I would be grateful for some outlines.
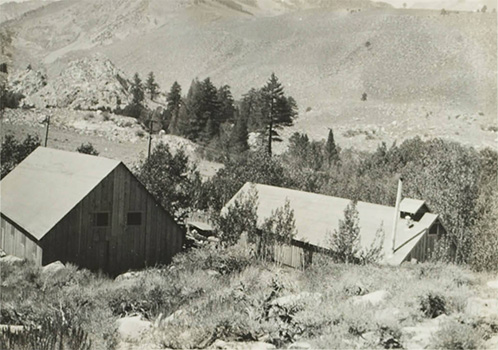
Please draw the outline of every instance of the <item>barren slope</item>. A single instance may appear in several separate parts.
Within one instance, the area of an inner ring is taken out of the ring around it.
[[[15,33],[13,43],[16,48],[14,62],[20,67],[41,62],[47,66],[49,78],[57,76],[70,60],[98,52],[102,53],[127,74],[154,72],[162,88],[166,91],[176,79],[186,91],[193,77],[203,78],[210,76],[216,84],[226,83],[232,86],[236,99],[252,87],[262,86],[272,71],[285,83],[287,92],[296,98],[301,109],[300,119],[293,130],[305,131],[318,138],[326,135],[328,127],[343,125],[345,130],[372,125],[386,126],[395,121],[415,134],[452,137],[461,133],[452,121],[463,116],[469,123],[473,140],[484,140],[485,145],[493,145],[496,136],[486,130],[496,123],[497,68],[496,14],[463,13],[441,16],[437,10],[398,10],[361,0],[331,2],[318,0],[290,0],[285,2],[270,0],[149,0],[118,0],[110,2],[99,0],[65,0],[30,13],[21,20],[8,24]],[[431,133],[426,122],[420,123],[428,114],[435,125]],[[401,137],[404,130],[393,131],[393,138]],[[367,101],[360,100],[363,93],[367,93]]]

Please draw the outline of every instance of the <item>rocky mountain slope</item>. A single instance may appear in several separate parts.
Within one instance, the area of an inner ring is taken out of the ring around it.
[[[71,61],[63,71],[57,76],[49,80],[43,71],[30,68],[18,71],[9,77],[10,89],[15,92],[20,92],[26,96],[22,103],[24,107],[34,107],[38,108],[53,107],[67,108],[79,110],[113,110],[126,106],[129,97],[128,90],[130,84],[124,73],[120,71],[107,59],[98,55]]]
[[[13,68],[25,68],[28,64],[45,69],[49,80],[57,79],[71,61],[92,55],[96,52],[103,54],[128,75],[139,72],[143,78],[149,71],[153,71],[162,89],[167,90],[176,79],[186,92],[193,78],[211,77],[215,84],[230,84],[236,99],[253,87],[261,87],[273,71],[285,85],[286,91],[296,99],[300,108],[300,118],[294,130],[306,132],[317,138],[326,136],[329,127],[343,125],[345,129],[356,127],[358,118],[366,125],[386,126],[395,121],[406,129],[424,127],[420,120],[428,115],[440,128],[429,136],[445,133],[445,125],[462,116],[473,121],[475,139],[486,138],[491,145],[496,136],[481,131],[494,125],[497,108],[496,13],[453,13],[443,16],[436,10],[405,10],[363,0],[342,0],[333,2],[321,0],[171,0],[166,3],[159,0],[118,0],[110,2],[102,0],[64,0],[41,8],[2,26],[13,33]],[[365,92],[367,100],[360,100]],[[458,132],[450,128],[453,135]]]

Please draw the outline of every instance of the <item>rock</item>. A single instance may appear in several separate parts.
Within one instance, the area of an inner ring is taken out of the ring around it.
[[[370,304],[374,306],[381,304],[388,296],[390,294],[386,291],[384,290],[380,290],[361,296],[353,297],[353,303],[357,305],[360,304]]]
[[[41,273],[45,275],[52,275],[64,269],[65,269],[65,265],[61,262],[60,261],[56,261],[54,262],[42,267],[42,269]]]
[[[8,264],[13,265],[20,263],[24,261],[24,259],[11,255],[7,255],[5,256],[0,258],[0,262]]]
[[[295,305],[299,303],[315,302],[319,301],[322,297],[321,293],[317,293],[301,292],[303,293],[289,295],[278,298],[273,300],[270,305],[283,307],[287,307]]]
[[[498,299],[485,299],[477,297],[473,297],[468,299],[466,309],[466,313],[478,317],[484,318],[490,320],[498,320]]]
[[[220,241],[221,240],[217,237],[213,236],[210,236],[206,239],[211,243],[219,243]]]
[[[443,314],[433,319],[428,320],[418,324],[418,325],[411,327],[405,327],[401,330],[404,336],[407,340],[403,344],[406,349],[421,349],[430,348],[432,335],[437,332],[442,322],[446,321],[449,317]]]
[[[185,312],[181,309],[176,311],[167,317],[162,321],[163,324],[167,324],[172,322],[182,315]]]
[[[139,273],[134,271],[128,271],[128,272],[118,275],[115,279],[116,282],[124,281],[134,279],[138,277],[139,275]]]
[[[144,333],[152,327],[151,322],[142,320],[140,315],[135,316],[129,316],[121,318],[117,320],[118,332],[122,340],[127,341],[139,341]]]
[[[258,350],[277,349],[273,344],[262,342],[226,342],[222,340],[218,339],[208,348],[213,349],[219,349],[242,350]]]
[[[488,281],[487,284],[488,287],[494,289],[498,289],[498,280],[493,280],[495,281]]]
[[[7,254],[6,255],[5,251],[3,251],[0,247],[0,258],[2,258],[6,256]]]
[[[221,274],[217,271],[213,270],[206,270],[207,275],[210,276],[217,276]]]
[[[309,343],[303,342],[295,342],[297,343],[293,343],[287,348],[290,349],[311,349],[312,347]]]
[[[483,344],[483,348],[486,349],[494,350],[498,349],[498,335],[495,335],[489,339]]]

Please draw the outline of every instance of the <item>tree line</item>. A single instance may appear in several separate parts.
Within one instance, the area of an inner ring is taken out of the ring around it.
[[[272,73],[266,84],[260,88],[251,88],[238,102],[234,99],[229,85],[215,86],[209,77],[202,80],[194,79],[185,96],[179,83],[175,81],[166,95],[166,108],[159,108],[153,111],[149,110],[146,106],[146,96],[153,100],[159,95],[159,87],[151,71],[144,84],[139,76],[135,74],[129,90],[131,95],[131,102],[124,108],[115,112],[134,117],[142,121],[145,126],[152,129],[152,123],[158,123],[161,129],[168,133],[184,137],[204,147],[209,155],[217,160],[225,160],[235,155],[239,155],[249,149],[248,139],[249,133],[254,132],[260,135],[259,142],[271,156],[273,142],[281,141],[278,131],[281,127],[291,125],[297,116],[297,102],[290,96],[286,96],[283,86],[276,75]]]

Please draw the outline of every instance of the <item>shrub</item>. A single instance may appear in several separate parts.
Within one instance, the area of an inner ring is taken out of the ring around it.
[[[470,325],[458,321],[454,319],[449,319],[441,325],[439,329],[432,337],[431,343],[435,349],[464,350],[481,349],[483,336],[482,336],[481,332],[475,329]]]
[[[1,173],[1,178],[7,175],[18,164],[22,161],[33,151],[40,145],[40,140],[38,136],[33,136],[30,134],[28,134],[22,143],[15,139],[12,134],[7,134],[2,144],[0,153]]]
[[[434,318],[443,314],[446,314],[447,310],[446,309],[446,302],[445,297],[434,292],[430,292],[420,297],[419,298],[420,309],[427,318]]]
[[[0,85],[0,110],[2,110],[6,108],[18,108],[21,100],[25,97],[22,93],[17,92],[13,92],[7,89],[6,89],[4,85]]]
[[[76,150],[76,151],[80,153],[92,155],[97,156],[99,155],[99,153],[90,142],[88,143],[84,143],[79,146]]]

